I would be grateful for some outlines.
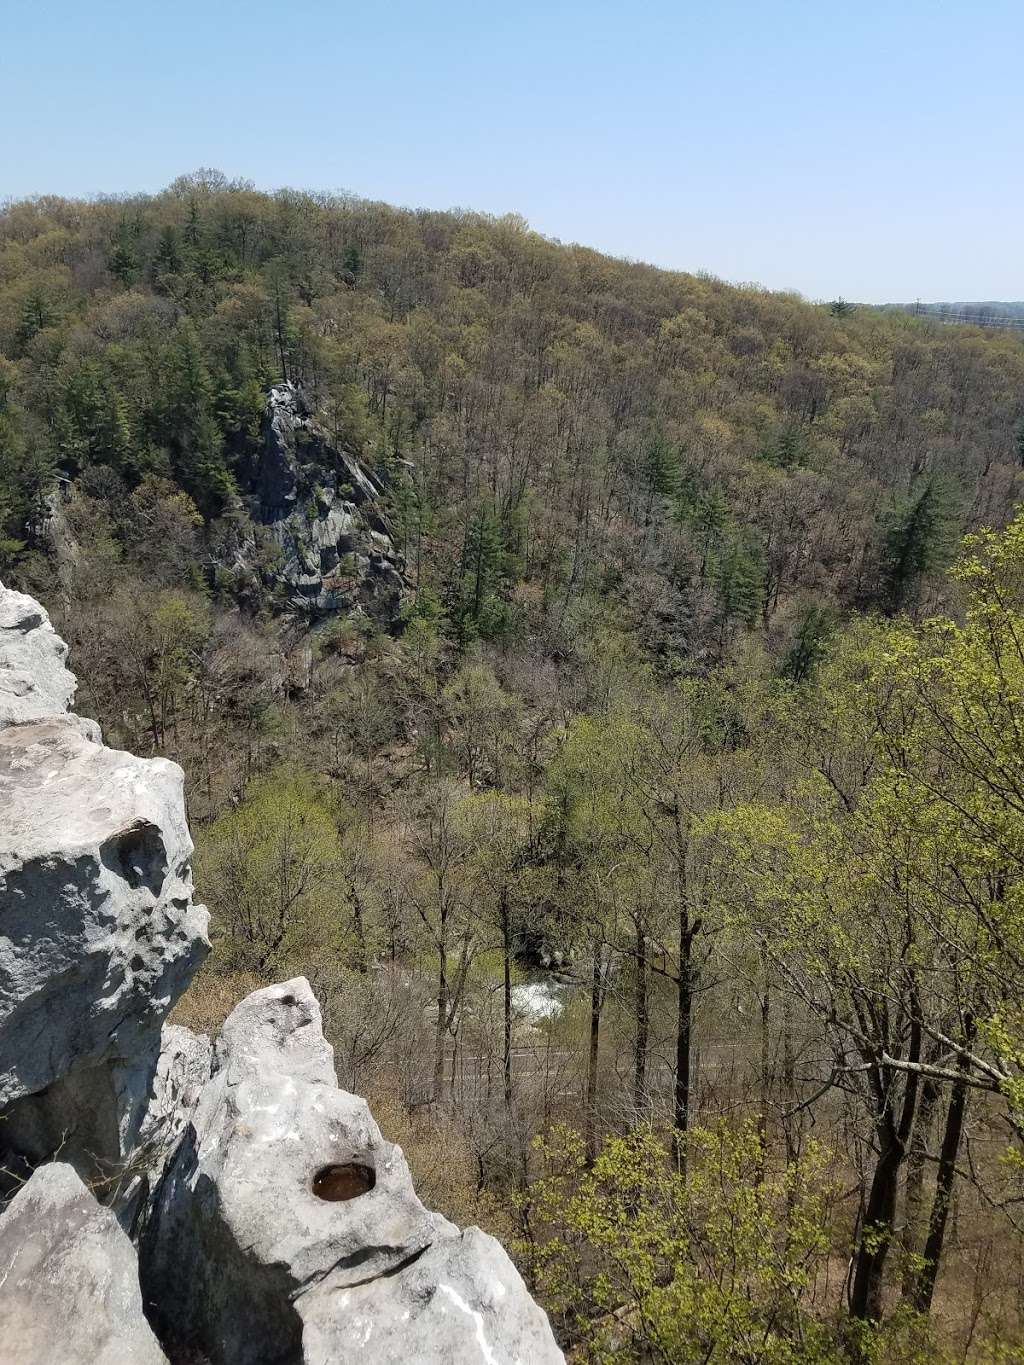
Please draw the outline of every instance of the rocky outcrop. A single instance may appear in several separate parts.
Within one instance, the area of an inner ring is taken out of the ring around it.
[[[76,684],[64,665],[66,650],[41,607],[29,598],[0,588],[0,677],[24,680],[0,695],[0,1056],[0,1166],[15,1171],[58,1150],[87,1174],[124,1159],[136,1144],[159,1051],[161,1024],[206,952],[206,911],[191,902],[191,843],[184,813],[182,772],[175,764],[107,749],[95,724],[67,712]]]
[[[364,616],[387,628],[397,620],[405,595],[402,559],[394,547],[384,510],[382,485],[355,457],[333,442],[313,416],[301,388],[289,382],[271,387],[262,423],[258,456],[240,474],[253,522],[262,527],[276,552],[276,559],[263,557],[262,575],[268,584],[283,585],[289,609],[311,618],[343,611]],[[252,566],[262,558],[255,542],[242,551],[242,563]]]
[[[53,629],[47,613],[36,601],[27,595],[3,589],[0,593],[0,726],[16,722],[42,719],[68,710],[76,688],[76,679],[65,665],[67,647]]]
[[[332,1365],[358,1358],[362,1365],[480,1360],[488,1365],[545,1365],[562,1360],[550,1329],[501,1246],[476,1228],[463,1232],[420,1204],[400,1149],[385,1141],[362,1100],[338,1089],[317,1003],[304,978],[255,992],[235,1009],[215,1043],[163,1021],[206,950],[204,909],[193,902],[180,769],[160,759],[145,760],[105,748],[96,725],[68,713],[75,682],[64,666],[65,649],[38,603],[1,589],[0,672],[16,685],[0,690],[0,1126],[0,1169],[8,1192],[19,1189],[0,1221],[0,1315],[4,1324],[4,1358],[35,1365],[61,1360],[144,1365],[165,1358],[141,1316],[141,1305],[171,1360],[227,1365]]]
[[[161,1335],[176,1350],[198,1349],[226,1365],[248,1362],[254,1333],[264,1345],[261,1360],[324,1362],[359,1358],[365,1365],[410,1359],[429,1361],[543,1362],[561,1360],[546,1322],[499,1243],[476,1230],[464,1233],[420,1204],[401,1150],[384,1140],[364,1101],[337,1088],[331,1049],[323,1037],[319,1007],[304,978],[251,994],[229,1017],[212,1055],[212,1068],[188,1133],[163,1183],[144,1245],[143,1272],[148,1298],[167,1300],[174,1312],[160,1319]]]
[[[0,1220],[0,1354],[9,1365],[59,1362],[63,1365],[166,1365],[166,1359],[144,1315],[134,1248],[111,1210],[101,1205],[69,1165],[55,1162],[40,1167],[15,1197]]]

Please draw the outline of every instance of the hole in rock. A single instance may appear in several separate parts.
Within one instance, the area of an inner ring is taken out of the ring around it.
[[[145,820],[139,820],[109,838],[100,848],[100,856],[105,866],[126,881],[132,889],[145,887],[155,896],[160,894],[168,868],[167,856],[161,832],[157,826]]]
[[[329,1164],[319,1169],[314,1176],[312,1183],[312,1192],[320,1199],[333,1202],[348,1201],[367,1193],[373,1189],[376,1181],[375,1172],[371,1167],[355,1162]]]

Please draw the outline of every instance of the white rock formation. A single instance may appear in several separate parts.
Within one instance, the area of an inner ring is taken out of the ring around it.
[[[205,909],[192,903],[191,842],[185,818],[181,769],[164,759],[145,759],[104,747],[97,725],[67,712],[76,682],[63,664],[67,650],[34,600],[0,587],[0,947],[0,1165],[35,1163],[60,1147],[65,1158],[84,1168],[124,1158],[136,1140],[160,1043],[161,1024],[207,951]]]
[[[67,713],[75,682],[64,666],[65,649],[38,603],[0,588],[0,1193],[32,1173],[0,1220],[0,1309],[2,1358],[28,1365],[88,1361],[106,1365],[149,1365],[164,1358],[142,1317],[141,1302],[171,1358],[225,1365],[380,1365],[480,1361],[484,1365],[548,1365],[562,1360],[548,1323],[498,1242],[474,1228],[463,1232],[419,1203],[400,1149],[384,1141],[363,1100],[339,1090],[317,1003],[304,978],[255,992],[234,1010],[215,1045],[181,1028],[160,1026],[206,951],[206,912],[192,902],[189,837],[179,768],[105,748],[95,724]],[[141,1241],[143,1296],[134,1249],[117,1220]]]
[[[0,726],[13,722],[36,720],[68,711],[75,692],[76,680],[64,664],[68,651],[66,645],[53,629],[46,611],[31,597],[0,587]]]
[[[164,1365],[167,1360],[144,1316],[134,1248],[112,1212],[98,1203],[69,1164],[51,1163],[37,1169],[0,1218],[0,1357],[9,1365]]]
[[[172,1305],[173,1313],[158,1320],[164,1340],[181,1350],[198,1348],[225,1365],[248,1363],[254,1333],[263,1344],[261,1361],[333,1362],[358,1358],[363,1365],[405,1361],[481,1361],[496,1365],[541,1365],[562,1360],[544,1314],[537,1308],[500,1244],[476,1228],[464,1233],[419,1203],[401,1150],[383,1139],[364,1101],[337,1088],[331,1049],[323,1037],[319,1007],[305,978],[252,993],[229,1017],[213,1052],[211,1079],[202,1091],[191,1127],[161,1188],[142,1251],[146,1297]]]

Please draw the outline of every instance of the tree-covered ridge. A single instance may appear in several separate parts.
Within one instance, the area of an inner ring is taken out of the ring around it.
[[[718,655],[736,632],[759,621],[785,650],[797,644],[808,611],[831,605],[911,605],[964,524],[1005,521],[1018,491],[1024,396],[1024,345],[1010,336],[944,328],[900,314],[810,306],[798,298],[629,263],[542,239],[517,218],[398,210],[354,199],[283,192],[271,196],[202,172],[157,195],[85,203],[48,198],[8,205],[0,216],[0,491],[7,565],[31,547],[41,499],[60,474],[114,508],[143,481],[161,477],[190,495],[215,543],[218,523],[237,514],[235,476],[255,440],[266,384],[283,376],[302,382],[334,439],[392,477],[404,545],[420,591],[444,598],[457,635],[499,633],[541,593],[548,608],[594,592],[620,600],[652,650]]]

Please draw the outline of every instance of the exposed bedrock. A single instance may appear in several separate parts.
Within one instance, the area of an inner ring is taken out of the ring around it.
[[[262,566],[265,580],[284,588],[289,609],[310,619],[341,612],[367,617],[386,629],[397,622],[407,591],[402,557],[395,547],[386,517],[384,489],[375,476],[352,454],[334,442],[313,415],[301,387],[285,381],[270,387],[261,427],[259,453],[239,474],[254,522],[264,528],[278,556]],[[253,566],[262,560],[254,541],[241,548],[240,564]]]
[[[173,1311],[157,1323],[174,1350],[199,1350],[219,1365],[249,1362],[254,1330],[264,1344],[261,1360],[325,1362],[359,1358],[362,1362],[431,1361],[549,1362],[561,1359],[547,1323],[498,1242],[475,1229],[464,1234],[417,1199],[401,1149],[384,1140],[364,1101],[337,1088],[331,1049],[323,1037],[319,1007],[306,980],[300,978],[249,995],[229,1017],[212,1054],[212,1076],[202,1092],[191,1126],[163,1183],[143,1246],[143,1283],[149,1299],[161,1295]]]
[[[182,772],[164,759],[144,759],[103,746],[97,725],[67,712],[76,684],[64,665],[66,650],[38,603],[0,588],[0,736],[0,1165],[11,1171],[57,1152],[90,1175],[125,1158],[137,1139],[156,1067],[162,1022],[207,951],[205,909],[192,902],[191,841],[185,817]],[[27,677],[30,685],[10,688],[10,680]]]
[[[47,613],[32,597],[3,588],[0,584],[0,725],[38,719],[68,711],[76,688],[75,676],[66,668],[67,646],[53,629]]]

